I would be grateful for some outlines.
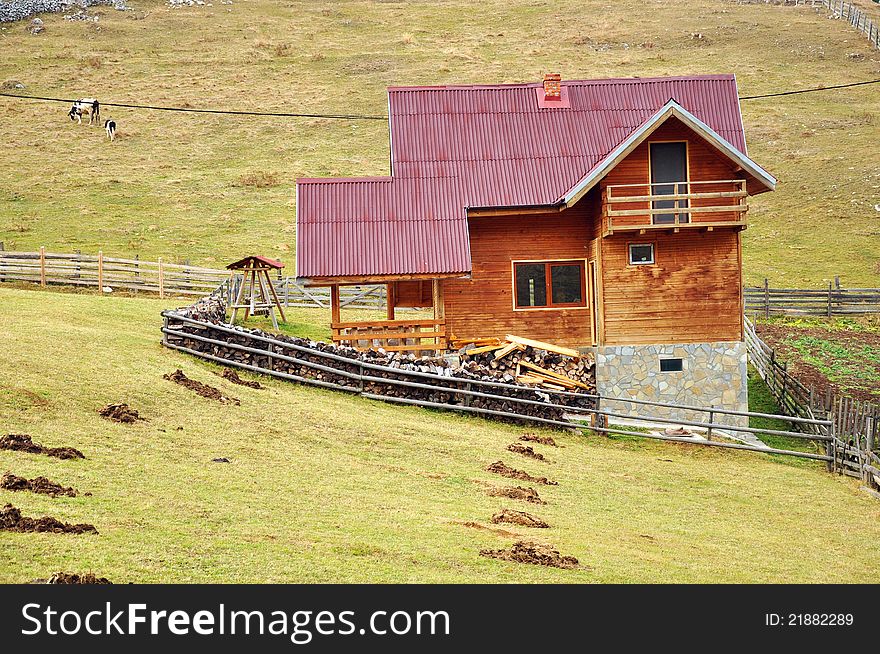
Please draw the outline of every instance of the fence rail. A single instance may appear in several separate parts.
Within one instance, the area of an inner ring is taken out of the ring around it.
[[[806,386],[788,372],[787,363],[779,361],[774,350],[759,338],[751,321],[745,317],[745,335],[750,362],[767,385],[782,410],[795,416],[806,417],[826,416],[833,423],[832,438],[826,450],[830,457],[829,470],[861,479],[866,490],[880,499],[880,472],[873,471],[880,463],[880,455],[877,451],[880,432],[880,406],[846,397],[836,397],[828,393],[821,394]],[[797,428],[819,435],[810,422],[795,424]]]
[[[825,289],[772,288],[766,278],[762,287],[744,287],[744,308],[746,313],[757,314],[767,317],[774,315],[816,315],[829,317],[834,316],[880,313],[880,288],[841,288],[837,279]]]
[[[162,330],[164,346],[212,361],[288,380],[359,394],[366,398],[567,428],[589,429],[600,433],[621,434],[708,446],[791,456],[830,462],[833,424],[830,420],[687,406],[628,398],[624,400],[591,394],[543,389],[538,393],[528,387],[495,381],[450,376],[380,365],[228,326],[186,316],[181,311],[165,311]],[[705,430],[707,439],[641,432],[607,425],[614,420],[645,420],[643,416],[610,410],[601,404],[623,402],[686,410],[703,415],[705,420],[686,420],[661,416],[651,417],[650,421],[677,427],[688,426]],[[828,445],[824,454],[780,449],[724,440],[712,440],[712,432],[771,434],[822,441]],[[724,422],[727,417],[733,422],[746,417],[770,417],[801,426],[802,431],[762,429]],[[548,418],[533,414],[536,407],[564,413],[565,419]],[[427,392],[418,397],[411,396],[414,389]],[[583,401],[577,404],[563,402],[572,398]]]
[[[106,257],[99,251],[97,255],[47,252],[44,247],[34,252],[6,251],[0,247],[0,282],[19,282],[39,284],[43,287],[51,285],[67,285],[115,290],[122,289],[135,292],[155,293],[161,297],[168,296],[203,297],[222,285],[230,302],[243,278],[239,275],[231,277],[228,270],[164,262],[161,258],[156,261],[142,260],[138,257],[130,258]],[[331,305],[329,288],[307,288],[300,285],[292,277],[280,277],[271,281],[283,306],[327,308]],[[345,286],[340,288],[340,305],[344,307],[383,310],[386,302],[385,285],[370,286]]]

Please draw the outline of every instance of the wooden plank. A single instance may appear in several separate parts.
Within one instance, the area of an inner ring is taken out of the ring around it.
[[[533,371],[529,374],[534,374],[538,376],[544,376],[564,384],[572,384],[573,386],[589,390],[587,385],[556,372],[541,367],[525,360],[522,360],[518,363],[523,367]]]
[[[525,347],[518,343],[509,343],[496,352],[495,355],[494,360],[499,360],[505,357],[511,353],[516,350],[523,350]]]
[[[534,348],[551,352],[565,356],[574,357],[580,357],[579,352],[575,350],[540,341],[508,334],[505,338],[509,342],[525,346],[530,346]]]

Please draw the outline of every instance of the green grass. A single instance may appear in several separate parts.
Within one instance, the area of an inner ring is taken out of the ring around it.
[[[45,16],[46,32],[33,37],[18,23],[0,29],[0,80],[21,80],[30,94],[184,106],[288,111],[383,114],[386,110],[385,86],[395,84],[444,84],[538,80],[544,72],[558,70],[566,78],[735,72],[743,95],[876,79],[880,56],[852,27],[806,8],[735,4],[710,0],[533,1],[335,2],[253,0],[249,2],[169,10],[161,0],[134,0],[135,13],[98,8],[100,23],[66,21],[59,15]],[[384,122],[268,119],[107,109],[104,116],[118,121],[120,138],[111,146],[99,130],[73,125],[65,118],[66,106],[0,99],[0,238],[9,248],[94,251],[215,265],[254,251],[291,261],[294,250],[294,179],[299,176],[388,174],[388,133]],[[746,282],[755,285],[767,276],[775,286],[819,285],[839,274],[844,285],[880,286],[876,144],[880,139],[880,98],[876,85],[741,103],[752,157],[780,179],[779,191],[753,199],[743,245]]]
[[[43,475],[94,495],[58,499],[0,490],[0,502],[12,502],[28,514],[96,524],[100,536],[0,533],[0,582],[23,582],[59,571],[93,571],[120,582],[859,582],[880,572],[880,504],[860,491],[854,480],[829,475],[817,467],[795,467],[762,455],[673,444],[554,433],[561,447],[536,446],[552,463],[535,462],[504,451],[523,429],[468,417],[396,406],[269,379],[263,391],[234,386],[212,374],[218,367],[160,347],[158,311],[177,302],[0,289],[0,433],[27,433],[48,446],[71,445],[84,451],[88,459],[70,462],[0,450],[0,469],[29,477]],[[566,571],[495,561],[478,556],[479,549],[509,546],[513,539],[456,524],[469,521],[485,523],[502,505],[532,511],[553,525],[548,531],[510,527],[511,532],[548,542],[581,560],[583,569]],[[484,485],[509,483],[482,470],[496,460],[557,480],[558,486],[537,488],[549,504],[525,507],[483,494]],[[200,398],[160,377],[176,368],[241,399],[241,406],[228,406]],[[95,413],[104,403],[126,401],[149,419],[126,427],[105,421]],[[317,328],[328,317],[315,311],[291,310],[291,320]],[[210,462],[219,456],[229,457],[231,465]]]

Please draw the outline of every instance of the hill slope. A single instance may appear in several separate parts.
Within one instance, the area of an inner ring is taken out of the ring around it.
[[[460,416],[389,405],[269,379],[261,391],[233,385],[213,374],[218,368],[159,346],[159,301],[0,289],[0,433],[26,433],[47,446],[71,445],[85,452],[86,460],[62,461],[39,455],[0,451],[0,470],[31,478],[40,475],[93,495],[52,499],[23,492],[0,491],[0,505],[10,501],[30,516],[52,515],[65,521],[94,523],[100,535],[19,534],[0,531],[0,582],[23,582],[59,571],[93,571],[118,582],[454,582],[861,581],[879,572],[880,504],[859,491],[854,481],[829,475],[817,465],[796,465],[764,456],[632,440],[552,433],[561,447],[535,445],[552,463],[530,460],[505,450],[525,429]],[[477,555],[481,548],[503,548],[521,536],[552,544],[582,562],[579,570],[560,570],[491,560]],[[546,506],[487,496],[487,487],[520,485],[484,471],[487,464],[497,460],[559,482],[557,486],[536,486]],[[460,524],[473,521],[485,525],[500,507],[529,511],[550,522],[550,530],[504,526],[505,536]],[[176,368],[241,400],[239,407],[199,397],[161,377]],[[97,408],[125,400],[149,420],[118,426],[98,416]],[[299,310],[292,320],[314,325],[323,317],[315,310]]]
[[[132,0],[135,12],[95,9],[99,22],[68,22],[58,15],[45,17],[46,32],[32,37],[21,24],[6,25],[0,33],[0,80],[21,80],[30,94],[181,106],[284,111],[384,114],[386,86],[393,84],[445,84],[534,80],[554,69],[566,78],[735,72],[744,95],[880,78],[880,56],[858,32],[811,9],[726,3],[719,0],[625,0],[611,3],[594,0],[448,2],[275,2],[268,0],[171,10],[158,0]],[[8,248],[97,251],[217,264],[251,251],[292,259],[295,176],[387,174],[387,129],[384,122],[251,118],[109,109],[103,113],[119,122],[120,139],[111,146],[100,130],[71,125],[64,105],[0,99],[0,238]],[[744,252],[747,280],[756,284],[766,275],[777,285],[817,284],[840,274],[845,285],[880,285],[880,222],[876,142],[880,141],[880,93],[872,86],[742,103],[751,155],[780,178],[779,192],[754,199]]]

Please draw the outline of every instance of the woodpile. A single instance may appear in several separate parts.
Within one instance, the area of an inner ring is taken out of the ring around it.
[[[465,369],[479,368],[502,381],[553,390],[595,393],[595,361],[592,354],[581,354],[575,350],[511,335],[504,340],[478,346],[474,343],[467,344],[460,352]]]
[[[207,354],[222,360],[286,374],[307,381],[313,380],[365,394],[488,410],[510,414],[514,421],[518,415],[565,421],[565,410],[547,404],[591,408],[595,400],[587,395],[594,388],[592,358],[566,356],[550,349],[541,349],[519,343],[506,354],[493,351],[475,352],[473,348],[461,353],[461,363],[457,365],[456,357],[422,357],[400,352],[388,352],[380,349],[361,352],[351,347],[226,325],[223,298],[212,296],[166,316],[168,329],[223,342],[219,344],[166,333],[167,344]],[[532,372],[548,377],[534,383],[517,379],[516,367],[522,368],[532,365]],[[582,392],[584,397],[547,393],[554,389]],[[174,319],[175,314],[196,320],[198,325]],[[501,382],[508,386],[497,387],[472,382]],[[513,398],[529,400],[537,404],[514,402]],[[382,382],[393,379],[399,383]],[[255,351],[245,351],[236,345]]]

